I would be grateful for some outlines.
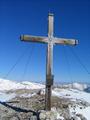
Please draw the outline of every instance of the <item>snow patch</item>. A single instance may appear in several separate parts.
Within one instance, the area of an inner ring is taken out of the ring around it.
[[[76,106],[76,107],[73,108],[73,107],[68,108],[70,109],[70,113],[72,117],[73,116],[76,114],[80,114],[84,116],[87,120],[90,120],[90,106],[86,107],[81,109],[80,106]]]
[[[73,89],[61,89],[55,88],[57,89],[53,89],[55,90],[51,93],[55,96],[67,98],[70,98],[72,100],[82,100],[87,102],[90,103],[90,93],[86,93],[86,92]]]
[[[20,97],[29,98],[34,96],[35,95],[37,94],[35,93],[31,94],[25,93],[21,95],[20,96]]]
[[[3,102],[9,101],[10,99],[15,98],[16,94],[14,93],[8,94],[4,92],[0,92],[0,101]]]

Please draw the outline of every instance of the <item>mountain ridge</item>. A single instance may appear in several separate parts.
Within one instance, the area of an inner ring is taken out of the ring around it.
[[[0,90],[2,91],[3,90],[7,90],[20,89],[39,89],[44,88],[44,85],[37,83],[25,81],[21,82],[18,82],[10,80],[0,78]]]
[[[20,89],[38,89],[45,88],[45,85],[43,84],[38,83],[34,82],[26,81],[19,82],[6,79],[0,78],[0,90],[5,90]],[[89,86],[88,85],[84,83],[75,82],[73,83],[62,84],[54,85],[56,87],[65,88],[74,89],[83,90],[87,90]]]

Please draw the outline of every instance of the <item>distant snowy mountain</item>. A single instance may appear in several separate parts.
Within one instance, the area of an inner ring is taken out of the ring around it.
[[[87,85],[85,84],[77,83],[73,83],[72,86],[73,89],[83,90],[87,88]]]
[[[27,81],[19,82],[8,80],[4,79],[0,79],[0,91],[3,90],[1,91],[6,90],[20,89],[40,89],[46,87],[44,85],[37,83]],[[87,85],[87,84],[76,83],[72,83],[70,84],[62,84],[58,86],[61,88],[66,88],[73,89],[82,90],[86,90],[90,91],[90,90]]]
[[[75,83],[67,84],[62,84],[60,85],[59,83],[58,87],[62,88],[66,88],[73,89],[81,90],[81,91],[87,88],[88,87],[87,84],[84,84],[76,82]]]
[[[26,81],[22,82],[18,82],[4,79],[0,79],[0,91],[6,90],[10,90],[21,89],[39,89],[44,88],[44,85],[36,83]]]

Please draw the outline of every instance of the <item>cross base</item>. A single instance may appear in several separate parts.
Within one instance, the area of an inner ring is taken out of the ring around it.
[[[53,83],[54,76],[52,75],[47,75],[46,78],[46,88],[45,101],[45,109],[46,111],[50,111],[51,109],[51,91]]]

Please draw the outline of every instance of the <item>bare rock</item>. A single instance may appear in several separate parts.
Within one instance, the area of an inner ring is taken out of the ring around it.
[[[76,114],[76,116],[77,116],[82,120],[88,120],[81,114]]]

